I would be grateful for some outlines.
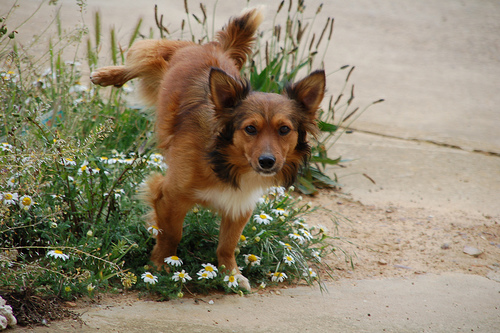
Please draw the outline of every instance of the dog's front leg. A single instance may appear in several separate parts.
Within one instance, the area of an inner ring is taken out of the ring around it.
[[[225,266],[227,273],[232,274],[233,270],[240,286],[249,291],[251,290],[249,282],[240,272],[236,263],[235,254],[235,250],[243,230],[250,217],[252,212],[251,211],[246,214],[243,214],[237,217],[233,217],[226,214],[223,214],[220,227],[219,240],[217,251],[218,262],[219,266]]]

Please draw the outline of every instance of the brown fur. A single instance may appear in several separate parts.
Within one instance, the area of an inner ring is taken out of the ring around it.
[[[323,71],[317,71],[297,83],[289,85],[283,95],[251,91],[247,82],[240,78],[240,70],[251,50],[255,32],[262,19],[259,10],[250,10],[229,22],[225,29],[218,33],[217,41],[201,45],[183,41],[151,40],[136,42],[128,52],[125,66],[104,67],[91,74],[91,79],[95,84],[120,86],[132,78],[140,78],[143,95],[148,103],[156,105],[156,128],[159,148],[163,151],[169,167],[165,175],[157,174],[149,178],[147,199],[153,210],[153,221],[160,230],[151,258],[155,264],[162,265],[165,258],[175,254],[182,235],[182,226],[185,215],[196,203],[215,208],[222,216],[217,252],[219,265],[223,265],[230,271],[236,270],[241,286],[250,289],[248,281],[238,273],[234,251],[243,229],[252,213],[256,202],[266,188],[276,185],[291,185],[294,181],[299,167],[307,158],[310,150],[306,140],[307,133],[316,134],[315,113],[324,95],[325,76]]]

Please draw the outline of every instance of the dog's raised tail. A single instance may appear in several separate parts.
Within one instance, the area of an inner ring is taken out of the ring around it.
[[[252,44],[255,39],[254,35],[263,19],[262,9],[256,8],[244,11],[240,16],[231,19],[225,28],[217,33],[217,40],[221,45],[221,46],[231,58],[235,60],[238,69],[241,69],[251,51]]]

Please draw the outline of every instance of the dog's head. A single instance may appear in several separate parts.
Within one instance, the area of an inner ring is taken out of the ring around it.
[[[316,111],[323,98],[325,90],[325,71],[316,71],[296,83],[288,85],[282,95],[270,93],[251,92],[247,82],[234,78],[221,70],[212,67],[209,78],[210,95],[215,109],[217,139],[210,155],[213,169],[221,179],[230,183],[235,187],[239,187],[239,177],[243,174],[252,171],[263,177],[274,177],[277,183],[288,186],[294,183],[299,168],[308,158],[311,148],[307,142],[307,132],[315,136],[318,130],[316,122]]]

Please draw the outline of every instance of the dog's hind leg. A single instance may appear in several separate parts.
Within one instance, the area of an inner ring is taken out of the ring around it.
[[[252,212],[250,212],[236,218],[232,218],[226,214],[223,214],[220,227],[219,238],[219,242],[217,250],[218,264],[220,266],[225,266],[227,273],[231,274],[235,273],[235,277],[236,277],[240,286],[250,291],[251,289],[248,279],[241,274],[236,263],[235,254],[235,250],[243,230],[250,217]]]
[[[164,259],[170,256],[176,255],[177,248],[182,236],[182,229],[185,216],[194,203],[189,200],[182,200],[180,195],[176,194],[166,176],[155,174],[147,181],[148,189],[143,197],[150,205],[154,210],[152,216],[155,224],[159,231],[156,237],[156,244],[152,252],[151,259],[155,265],[160,266],[164,265]]]

